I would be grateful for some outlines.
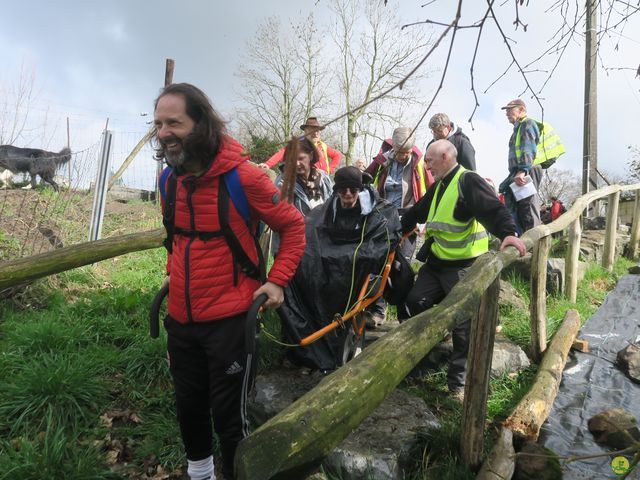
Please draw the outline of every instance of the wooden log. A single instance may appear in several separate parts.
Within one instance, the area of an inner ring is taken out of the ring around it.
[[[606,225],[604,247],[602,262],[602,266],[606,269],[612,271],[615,258],[616,240],[620,191],[616,191],[608,196],[608,202],[606,220]]]
[[[166,234],[163,228],[156,230],[108,238],[92,242],[87,242],[58,249],[37,255],[0,263],[0,290],[50,275],[106,259],[132,252],[160,247]]]
[[[546,295],[547,261],[551,243],[551,236],[545,236],[540,239],[538,243],[534,246],[532,254],[531,269],[530,302],[532,355],[535,361],[539,362],[542,353],[546,348]]]
[[[502,428],[499,437],[497,441],[476,477],[476,480],[500,480],[511,479],[515,471],[515,463],[516,455],[513,443],[513,433],[508,428]]]
[[[498,319],[498,300],[500,289],[500,281],[498,276],[482,295],[478,312],[471,326],[469,354],[468,358],[462,421],[461,452],[463,462],[474,470],[481,465],[483,454],[484,433],[491,366],[496,327]]]
[[[639,255],[640,245],[640,190],[635,190],[635,201],[633,219],[632,226],[630,234],[630,240],[628,252],[628,257],[632,260],[637,260]]]
[[[570,302],[575,303],[577,298],[578,271],[581,237],[581,228],[580,217],[572,222],[568,230],[568,246],[565,261],[565,295]]]
[[[576,310],[570,309],[565,315],[562,325],[553,338],[543,358],[531,389],[519,403],[512,414],[504,421],[503,427],[511,429],[515,435],[533,441],[537,440],[541,426],[548,416],[558,391],[568,353],[580,327],[580,316]]]
[[[484,291],[496,278],[501,270],[518,256],[514,248],[508,248],[505,252],[485,254],[476,261],[467,274],[439,305],[410,319],[369,346],[357,357],[321,381],[317,386],[240,442],[235,459],[236,475],[239,480],[266,480],[281,472],[290,472],[301,466],[318,462],[329,453],[367,416],[371,413],[411,370],[441,339],[456,322],[473,316],[477,312],[478,300]]]

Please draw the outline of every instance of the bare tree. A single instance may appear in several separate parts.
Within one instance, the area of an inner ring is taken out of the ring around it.
[[[321,56],[322,43],[319,39],[313,16],[309,16],[298,24],[283,27],[279,19],[273,17],[267,18],[247,45],[245,65],[240,67],[236,75],[241,79],[239,95],[246,106],[239,112],[238,119],[242,126],[252,134],[274,140],[285,141],[296,131],[298,125],[319,108],[326,100],[327,90],[321,87],[327,79],[327,73],[323,68]]]
[[[403,79],[409,71],[419,60],[428,42],[424,34],[416,30],[410,31],[402,30],[395,8],[385,7],[381,2],[374,0],[334,0],[331,5],[336,17],[333,38],[339,53],[338,83],[342,109],[346,111],[346,163],[351,165],[358,136],[375,134],[375,121],[396,126],[400,120],[400,115],[391,113],[400,111],[418,103],[416,94],[412,84],[424,74],[417,74],[404,84],[402,89],[388,93],[374,104],[369,102]]]
[[[26,68],[23,63],[21,67],[19,77],[15,83],[0,84],[0,144],[13,144],[20,140],[25,143],[25,136],[28,132],[28,123],[30,111],[36,96],[35,91],[35,70]]]
[[[575,171],[559,169],[555,167],[551,170],[546,170],[539,186],[539,195],[543,204],[550,204],[553,197],[560,199],[566,205],[572,204],[574,200],[581,195],[581,178]]]

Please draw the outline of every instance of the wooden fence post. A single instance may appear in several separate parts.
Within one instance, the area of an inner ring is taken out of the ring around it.
[[[628,257],[632,260],[636,260],[638,256],[640,244],[640,190],[635,190],[635,204],[634,209],[632,226],[630,236],[630,240],[628,253]]]
[[[604,251],[602,261],[602,267],[610,271],[612,270],[615,258],[616,240],[618,217],[618,210],[620,194],[620,191],[616,191],[608,196],[608,201],[606,219],[606,225]]]
[[[532,350],[532,355],[536,363],[540,361],[542,352],[546,349],[546,291],[547,261],[551,243],[551,236],[547,235],[540,238],[538,242],[534,245],[532,253],[531,268],[530,312],[531,320]]]
[[[568,230],[568,246],[565,259],[565,295],[570,302],[575,303],[577,295],[578,271],[579,259],[581,240],[581,222],[580,218],[578,218],[572,222]]]
[[[481,465],[483,454],[483,439],[489,383],[494,342],[498,316],[498,301],[500,286],[499,275],[481,296],[478,314],[471,326],[470,342],[468,359],[462,422],[461,453],[464,463],[474,469]]]

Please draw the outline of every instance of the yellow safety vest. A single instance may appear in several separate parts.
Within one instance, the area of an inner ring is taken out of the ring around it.
[[[325,161],[326,165],[326,171],[329,175],[331,173],[330,160],[328,156],[327,145],[327,144],[321,141],[320,141],[316,143],[316,147],[319,147],[321,150],[321,152],[324,156]]]
[[[420,191],[416,197],[421,198],[426,192],[427,187],[426,184],[425,171],[424,160],[424,156],[421,156],[417,162],[416,167],[418,170],[418,179]]]
[[[426,237],[432,237],[434,241],[430,250],[441,260],[463,260],[477,257],[488,251],[488,234],[482,225],[474,218],[467,222],[462,222],[454,218],[453,213],[460,196],[459,188],[459,182],[462,175],[467,170],[461,167],[449,184],[437,206],[436,201],[443,182],[438,182],[426,222]]]
[[[556,159],[567,151],[555,129],[547,122],[540,122],[534,119],[537,124],[540,131],[540,137],[537,146],[536,157],[532,165],[538,165]],[[522,156],[522,152],[520,148],[521,142],[521,134],[522,122],[528,117],[524,117],[520,122],[515,142],[515,154],[518,159]]]

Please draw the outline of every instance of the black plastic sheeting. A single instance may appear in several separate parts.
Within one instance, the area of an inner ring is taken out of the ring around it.
[[[619,281],[615,289],[609,293],[601,307],[583,326],[578,337],[589,341],[589,353],[571,352],[564,370],[560,390],[548,419],[542,427],[540,442],[561,456],[583,456],[604,453],[613,449],[597,444],[588,429],[588,420],[596,414],[612,408],[625,408],[640,422],[640,384],[635,383],[615,366],[617,352],[640,338],[640,275],[625,275]],[[605,456],[572,462],[564,466],[564,479],[592,479],[619,478],[611,469],[612,457]],[[640,479],[640,471],[637,467],[628,478]]]
[[[285,300],[279,311],[282,320],[284,337],[287,343],[293,344],[331,322],[336,314],[343,314],[351,294],[351,305],[356,301],[366,275],[380,273],[389,252],[393,251],[399,242],[401,227],[398,212],[391,204],[379,198],[373,189],[367,187],[360,195],[361,203],[370,205],[366,221],[363,237],[361,229],[347,231],[334,228],[334,213],[336,197],[332,196],[327,202],[308,213],[305,219],[306,229],[306,248],[295,276],[285,290]],[[287,350],[287,357],[295,364],[321,370],[332,370],[341,365],[341,346],[344,342],[345,330],[340,328],[327,334],[313,344],[303,347],[292,347]],[[363,195],[367,197],[363,203]],[[354,254],[356,259],[354,268]]]

